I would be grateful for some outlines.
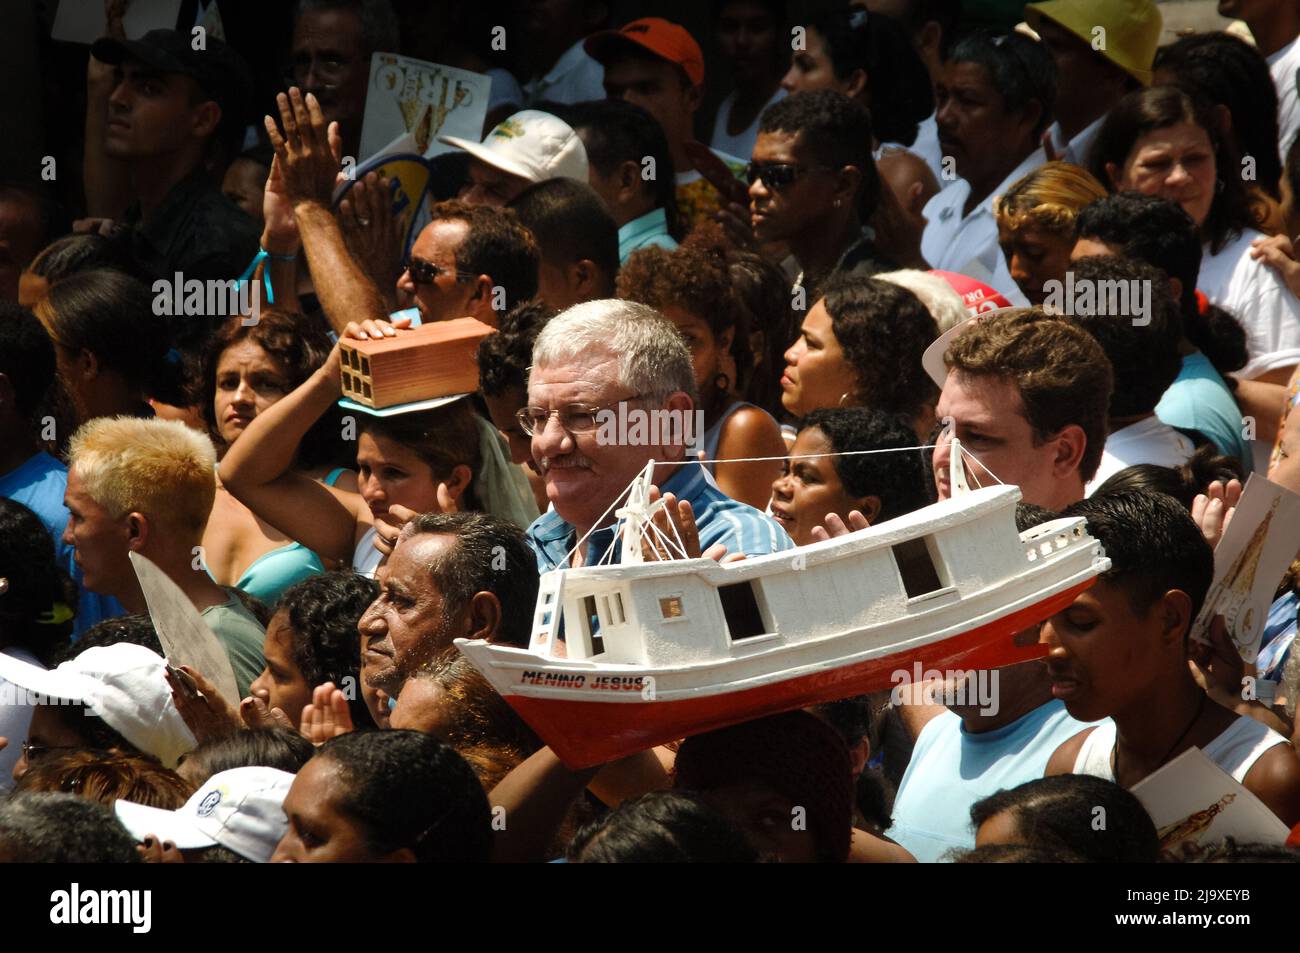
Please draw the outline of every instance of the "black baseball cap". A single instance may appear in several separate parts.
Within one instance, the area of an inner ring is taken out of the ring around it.
[[[251,71],[241,55],[222,40],[210,35],[204,36],[204,49],[195,49],[190,35],[169,29],[155,29],[136,40],[99,39],[92,45],[91,52],[96,59],[111,65],[119,65],[128,60],[136,60],[156,70],[190,76],[197,82],[203,91],[221,106],[224,117],[234,118],[243,115],[252,103],[253,85]]]

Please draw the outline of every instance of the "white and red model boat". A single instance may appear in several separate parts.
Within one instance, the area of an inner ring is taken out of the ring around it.
[[[976,489],[875,526],[789,551],[723,564],[704,558],[640,562],[640,534],[654,531],[648,517],[649,466],[618,513],[624,524],[623,563],[554,570],[542,576],[531,641],[526,649],[461,639],[456,644],[564,763],[574,768],[599,764],[669,741],[773,713],[893,687],[900,669],[966,670],[995,668],[1045,656],[1045,647],[1015,635],[1061,610],[1110,566],[1082,518],[1057,519],[1019,534],[1014,521],[1019,488],[1004,485]],[[954,472],[953,487],[964,488],[963,474]],[[954,471],[960,470],[961,451],[954,447]]]

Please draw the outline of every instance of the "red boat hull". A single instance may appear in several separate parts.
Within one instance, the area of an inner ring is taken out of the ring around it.
[[[861,694],[891,689],[898,683],[894,673],[911,670],[918,661],[923,669],[950,670],[994,669],[1047,656],[1047,648],[1036,641],[1017,645],[1014,636],[1070,605],[1095,579],[1085,582],[979,628],[911,650],[739,691],[673,700],[601,702],[507,694],[505,699],[568,767],[576,769],[601,764],[665,743],[767,715]]]

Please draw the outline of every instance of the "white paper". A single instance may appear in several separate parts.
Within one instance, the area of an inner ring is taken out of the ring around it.
[[[1229,836],[1239,843],[1284,844],[1289,833],[1287,826],[1258,798],[1221,769],[1198,748],[1191,748],[1131,788],[1131,793],[1139,799],[1151,817],[1160,836],[1162,853],[1170,860],[1191,860]]]
[[[150,615],[163,647],[165,656],[175,668],[187,664],[212,682],[229,704],[237,705],[240,699],[232,666],[224,646],[206,624],[188,596],[154,562],[132,551],[129,556],[144,594]]]
[[[414,151],[428,158],[453,148],[436,141],[439,135],[449,135],[480,141],[490,93],[491,78],[485,75],[388,53],[376,52],[372,56],[360,146],[360,161],[376,155],[408,133],[415,142]]]
[[[103,0],[60,0],[51,33],[53,40],[90,44],[108,34]],[[136,40],[152,29],[172,29],[176,27],[182,0],[130,0],[123,18],[123,29],[127,39]]]
[[[1223,614],[1230,635],[1244,660],[1251,663],[1256,659],[1275,590],[1300,548],[1300,496],[1255,473],[1248,480],[1231,522],[1215,550],[1215,575],[1202,609],[1191,629],[1191,637],[1202,642],[1208,641],[1208,629],[1214,615]]]

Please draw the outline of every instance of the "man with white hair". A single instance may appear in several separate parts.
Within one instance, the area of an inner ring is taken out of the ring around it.
[[[696,417],[697,394],[689,351],[672,325],[651,307],[622,300],[597,300],[576,305],[551,320],[540,333],[534,347],[528,385],[529,405],[519,412],[520,425],[532,438],[531,446],[553,508],[534,522],[527,532],[542,572],[558,567],[596,564],[614,544],[614,510],[625,490],[651,459],[664,464],[655,469],[654,482],[662,490],[667,512],[690,553],[759,555],[791,548],[795,544],[775,521],[753,508],[726,497],[709,479],[703,466],[685,460]]]
[[[135,551],[157,565],[188,597],[227,651],[241,699],[263,669],[264,629],[232,590],[217,585],[203,567],[201,542],[216,494],[215,453],[209,438],[178,421],[101,416],[83,425],[71,438],[65,503],[70,515],[62,540],[74,548],[74,560],[83,572],[83,585],[95,592],[115,597],[130,612],[147,612],[148,606],[128,554]]]

